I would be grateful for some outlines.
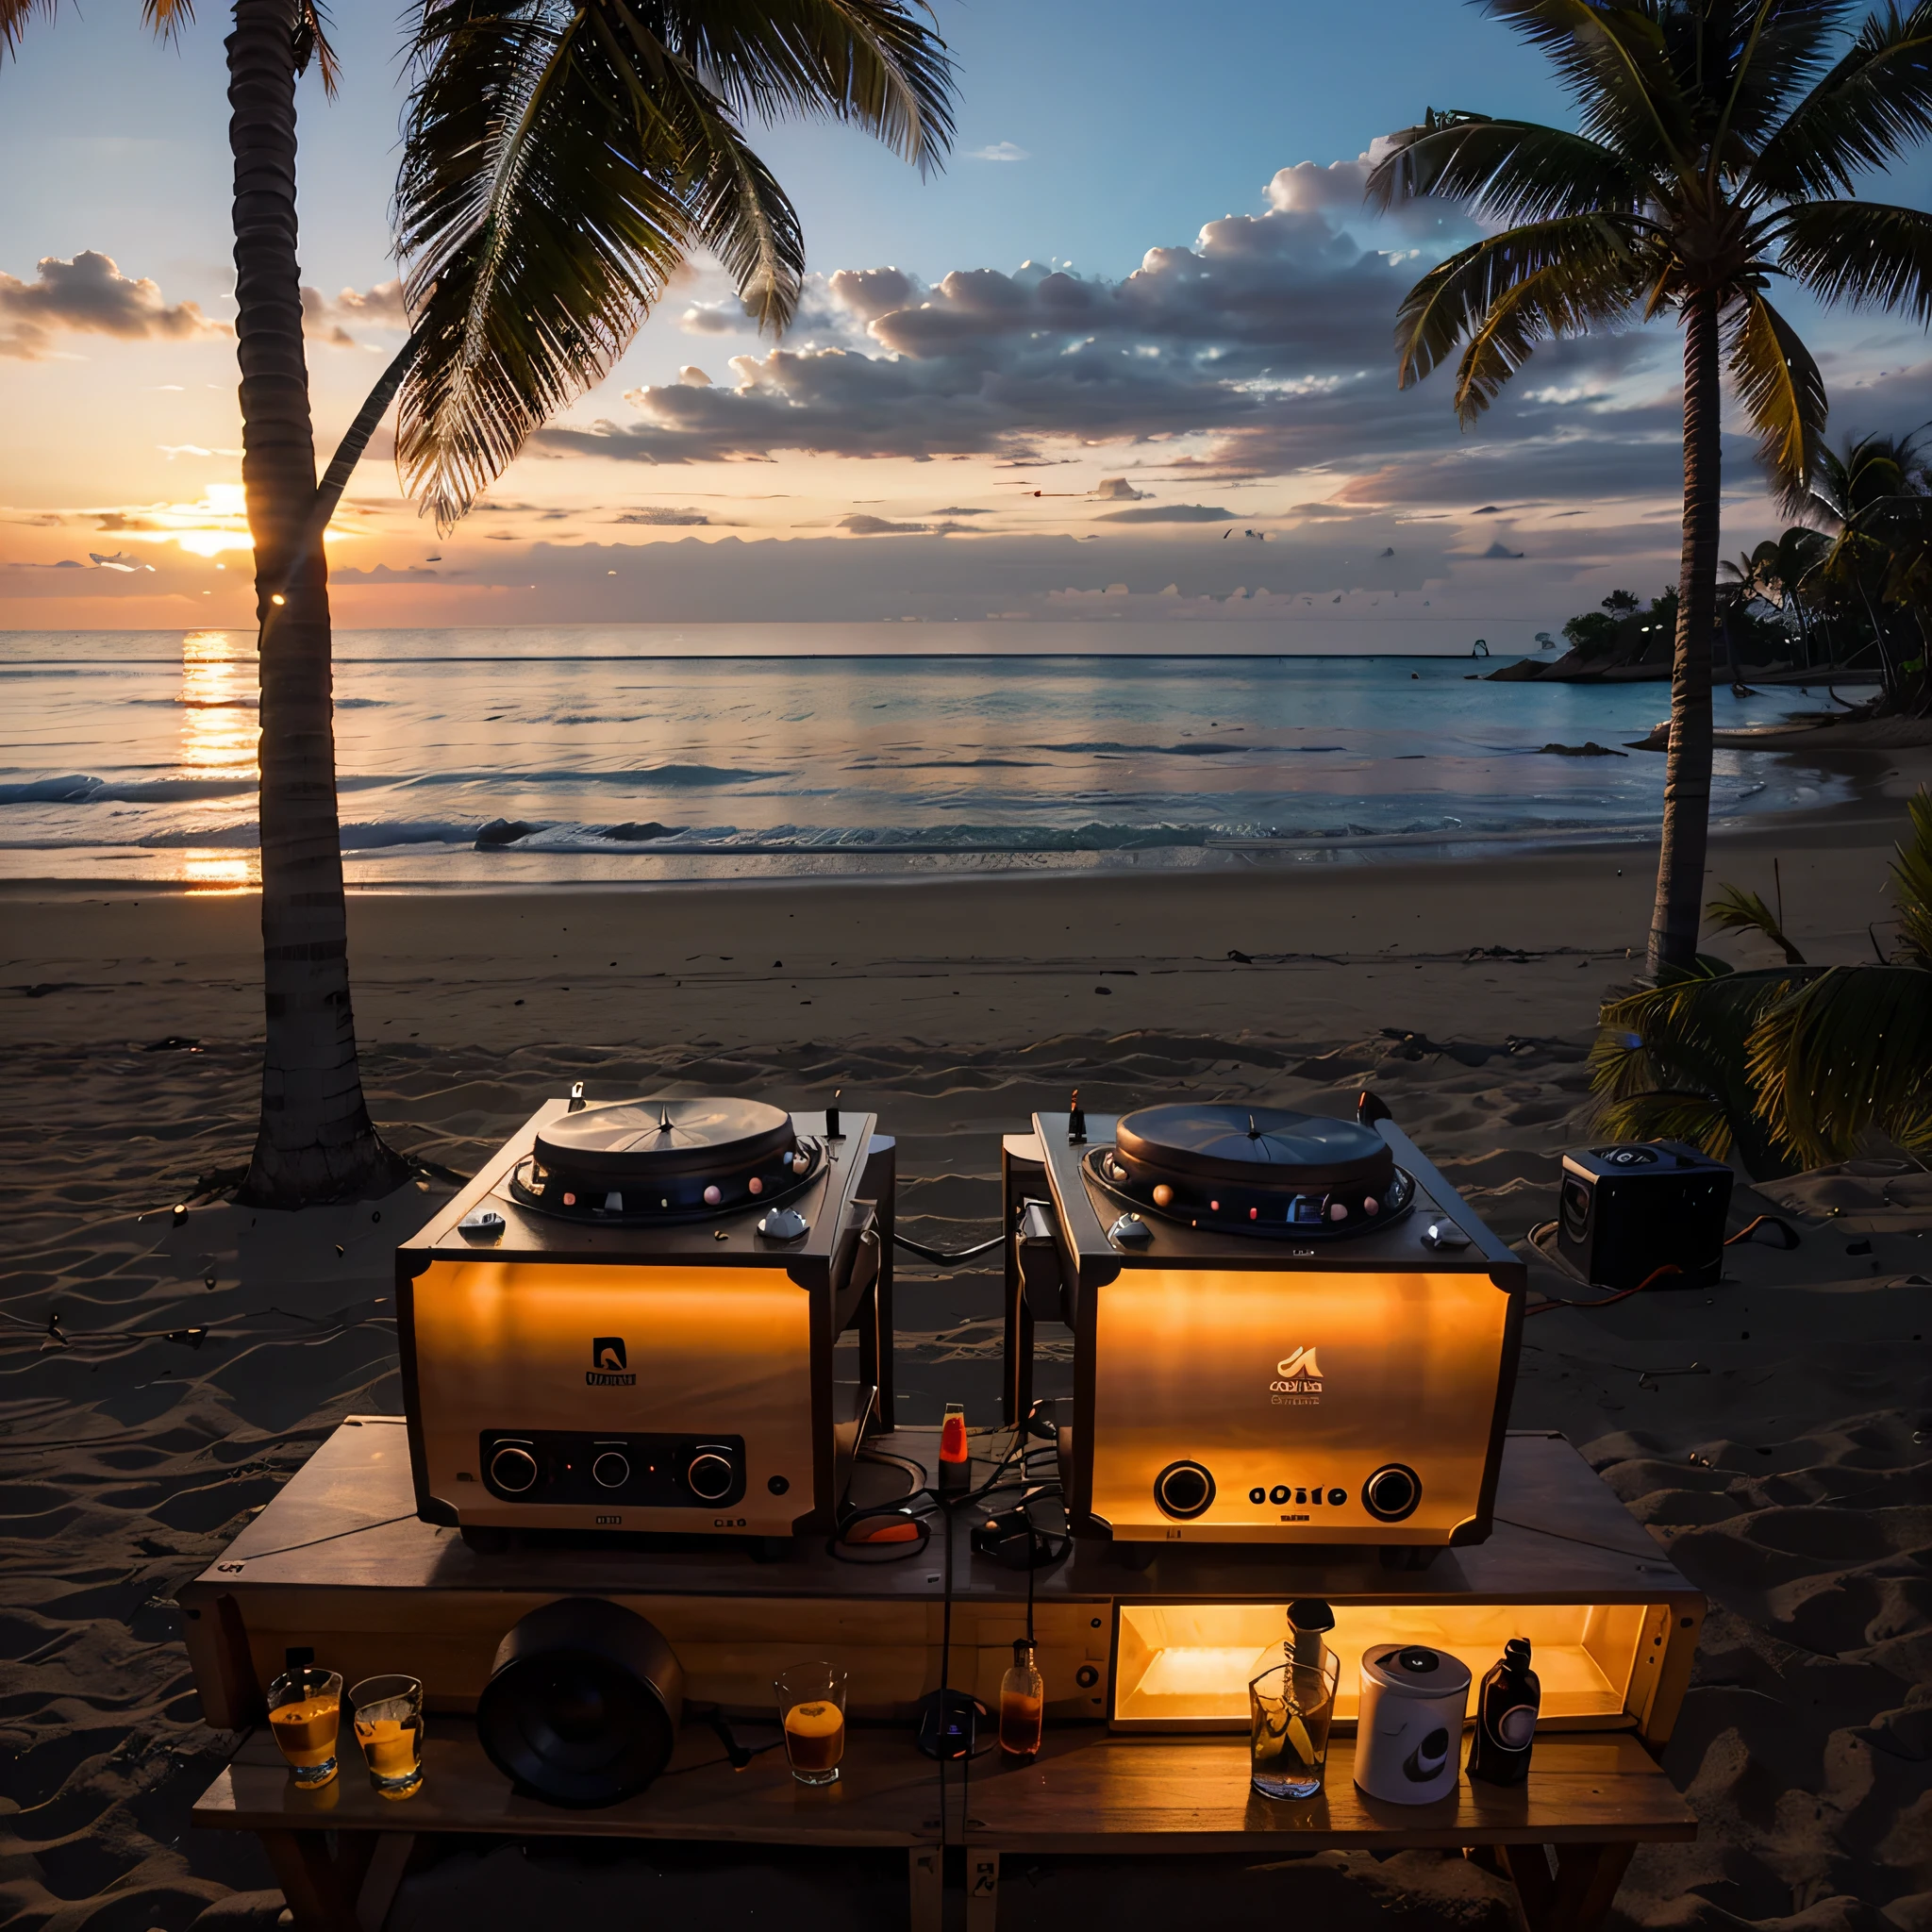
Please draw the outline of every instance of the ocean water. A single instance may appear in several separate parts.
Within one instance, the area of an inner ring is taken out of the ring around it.
[[[1656,827],[1665,767],[1657,754],[1573,758],[1542,750],[1546,743],[1625,745],[1668,711],[1667,688],[1491,685],[1469,658],[1191,655],[1238,626],[959,625],[920,635],[951,652],[908,656],[900,627],[816,625],[339,632],[336,735],[345,863],[351,884],[364,888],[960,870],[1275,865],[1479,851],[1498,841],[1552,843],[1617,838]],[[162,633],[9,633],[0,638],[0,877],[159,880],[219,890],[256,878],[256,662],[248,633],[214,630]],[[1718,819],[1827,804],[1848,794],[1845,779],[1786,756],[1720,752],[1713,808]],[[1798,698],[1718,696],[1718,724],[1768,723]]]

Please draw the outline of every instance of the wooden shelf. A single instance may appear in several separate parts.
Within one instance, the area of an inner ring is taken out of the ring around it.
[[[1245,1739],[1131,1737],[1072,1725],[1051,1735],[1039,1759],[1018,1766],[989,1753],[963,1780],[959,1765],[947,1766],[946,1840],[1017,1852],[1074,1854],[1138,1853],[1232,1853],[1291,1842],[1305,1849],[1687,1840],[1695,1836],[1695,1816],[1641,1746],[1626,1734],[1539,1738],[1528,1782],[1508,1790],[1461,1781],[1453,1795],[1422,1807],[1383,1804],[1353,1785],[1354,1741],[1332,1741],[1324,1793],[1299,1804],[1263,1800],[1249,1790]],[[673,1767],[640,1797],[599,1810],[568,1810],[516,1794],[460,1719],[430,1724],[424,1785],[408,1800],[386,1799],[372,1790],[347,1730],[336,1781],[318,1791],[295,1786],[270,1737],[253,1732],[192,1812],[197,1827],[260,1831],[448,1832],[907,1848],[941,1840],[939,1768],[917,1752],[908,1728],[854,1727],[838,1786],[808,1789],[792,1780],[777,1748],[734,1772],[719,1741],[700,1725],[686,1724]]]

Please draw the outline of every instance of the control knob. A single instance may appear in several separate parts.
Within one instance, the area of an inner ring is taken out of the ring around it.
[[[618,1450],[605,1450],[597,1456],[591,1465],[592,1479],[603,1489],[621,1489],[630,1478],[631,1467],[626,1456]]]
[[[491,1482],[497,1489],[512,1494],[520,1494],[533,1489],[540,1475],[539,1464],[529,1449],[516,1444],[497,1447],[491,1457],[489,1472]]]
[[[1380,1521],[1391,1523],[1402,1521],[1413,1513],[1420,1502],[1422,1488],[1419,1476],[1407,1465],[1390,1464],[1378,1469],[1364,1483],[1361,1501],[1369,1514]]]
[[[735,1479],[735,1471],[729,1456],[717,1450],[704,1450],[696,1454],[687,1467],[684,1479],[693,1494],[705,1502],[719,1503],[731,1491]]]
[[[1211,1505],[1216,1494],[1214,1480],[1208,1470],[1197,1462],[1182,1460],[1171,1464],[1160,1472],[1154,1483],[1155,1500],[1163,1512],[1177,1519],[1189,1520],[1201,1516]]]

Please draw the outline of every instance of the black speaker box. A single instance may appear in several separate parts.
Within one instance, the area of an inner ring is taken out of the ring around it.
[[[1682,1142],[1612,1143],[1563,1155],[1557,1247],[1563,1261],[1587,1282],[1611,1290],[1634,1289],[1666,1263],[1682,1272],[1662,1277],[1655,1287],[1708,1286],[1721,1276],[1733,1173],[1727,1166]]]

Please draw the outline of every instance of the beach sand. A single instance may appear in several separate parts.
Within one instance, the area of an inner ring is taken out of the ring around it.
[[[1589,1138],[1584,1054],[1600,997],[1633,973],[1649,916],[1653,853],[1604,848],[1456,865],[1312,863],[1254,872],[356,897],[351,952],[371,1108],[397,1147],[466,1172],[541,1099],[583,1078],[592,1098],[729,1090],[818,1107],[836,1087],[899,1136],[902,1226],[917,1239],[960,1246],[994,1225],[999,1138],[1075,1086],[1101,1111],[1176,1091],[1346,1110],[1364,1082],[1509,1241],[1554,1213],[1556,1154]],[[390,1250],[445,1193],[428,1179],[382,1201],[280,1217],[200,1202],[177,1227],[167,1209],[247,1155],[257,1079],[254,900],[143,890],[20,886],[2,892],[7,1190],[0,1601],[0,1920],[58,1930],[274,1924],[281,1905],[253,1841],[186,1828],[228,1741],[203,1727],[169,1603],[345,1412],[398,1411]],[[1800,1248],[1734,1247],[1723,1285],[1531,1321],[1513,1421],[1575,1440],[1715,1607],[1667,1765],[1703,1820],[1698,1843],[1639,1853],[1611,1923],[1624,1926],[1932,1928],[1932,1455],[1923,1336],[1932,1269],[1932,1177],[1877,1158],[1737,1195],[1736,1223],[1767,1209],[1795,1220]],[[460,1855],[408,1881],[393,1925],[693,1923],[891,1925],[903,1911],[902,1873],[858,1858],[767,1862],[635,1853],[615,1864],[501,1849]],[[1313,1925],[1507,1926],[1518,1922],[1498,1882],[1457,1858],[1336,1855],[1215,1876],[1216,1914],[1285,1911]],[[1826,823],[1769,824],[1714,849],[1711,874],[1770,893],[1776,852],[1789,924],[1817,959],[1868,958],[1899,808],[1880,800]],[[933,1421],[946,1396],[991,1413],[999,1337],[994,1275],[909,1264],[900,1277],[902,1416]],[[1008,1932],[1079,1912],[1131,1925],[1197,1919],[1204,1874],[1190,1866],[1073,1873],[1045,1861],[1003,1894]],[[1536,1287],[1574,1292],[1539,1257]]]

